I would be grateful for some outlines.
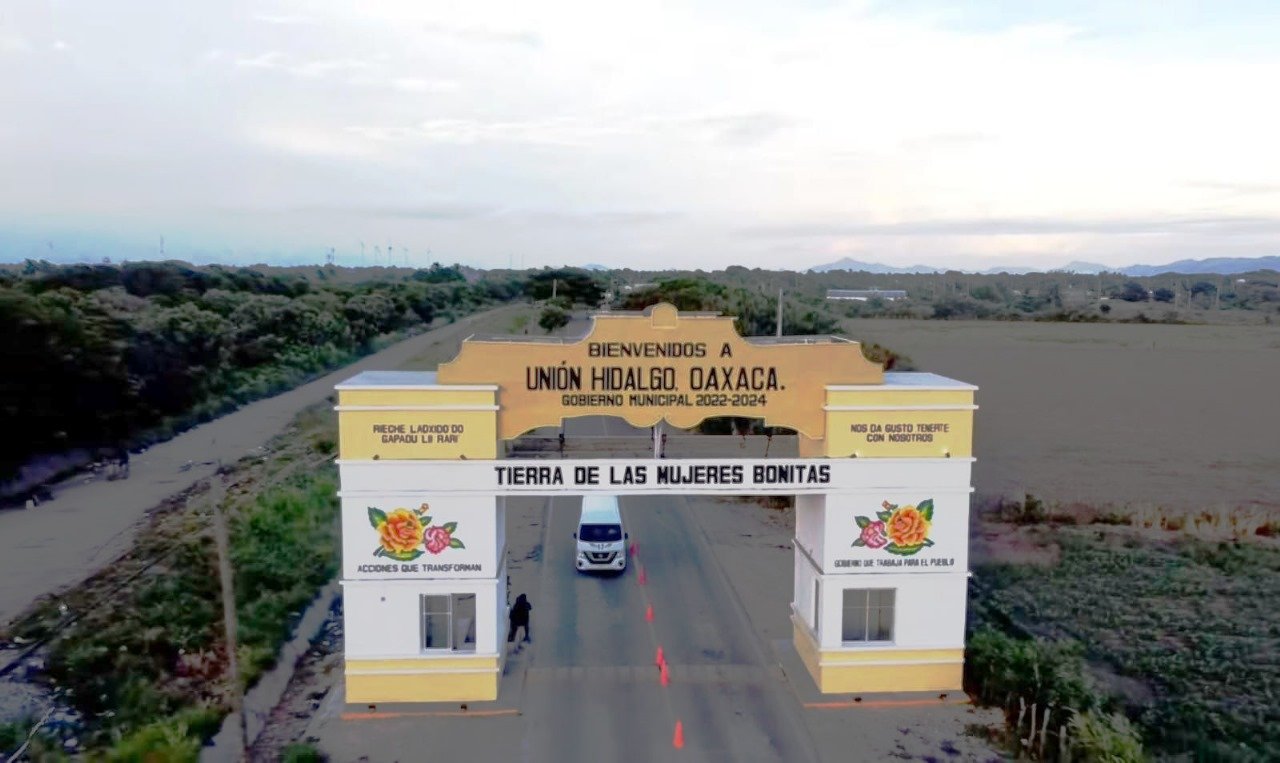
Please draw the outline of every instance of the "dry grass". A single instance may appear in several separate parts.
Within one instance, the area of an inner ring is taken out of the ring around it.
[[[976,514],[980,517],[1025,525],[1050,524],[1127,526],[1155,537],[1163,536],[1189,538],[1208,541],[1251,541],[1275,543],[1280,534],[1280,510],[1257,502],[1241,506],[1220,505],[1208,507],[1171,507],[1147,503],[1116,505],[1096,505],[1077,502],[1047,504],[1028,494],[1021,502],[998,498],[979,501]]]

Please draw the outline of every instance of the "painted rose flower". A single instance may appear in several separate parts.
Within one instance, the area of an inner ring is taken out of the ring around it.
[[[451,547],[452,543],[451,531],[444,526],[435,526],[428,528],[425,532],[425,549],[432,554],[438,554],[446,549]]]
[[[411,552],[422,542],[424,530],[421,521],[416,513],[407,509],[396,509],[385,516],[387,520],[379,525],[378,530],[382,546],[389,553],[402,554]]]
[[[418,543],[422,543],[422,523],[416,514],[406,508],[397,508],[397,510],[389,513],[385,522],[378,527],[378,535],[383,543],[383,548],[392,553],[407,553],[416,548]]]
[[[885,530],[885,523],[881,521],[875,521],[862,528],[861,535],[861,539],[866,546],[873,549],[879,549],[886,545],[888,541]]]
[[[920,511],[914,506],[906,506],[895,510],[888,522],[888,535],[894,544],[900,547],[912,547],[924,544],[928,538],[930,523]]]

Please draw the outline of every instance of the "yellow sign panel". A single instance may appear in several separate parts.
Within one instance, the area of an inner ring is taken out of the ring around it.
[[[821,407],[828,384],[883,384],[883,369],[863,356],[859,343],[814,337],[780,341],[749,342],[738,334],[730,317],[679,314],[672,305],[655,305],[644,315],[597,315],[590,335],[573,343],[467,339],[456,359],[438,367],[439,384],[497,384],[502,407],[497,436],[508,440],[540,426],[558,426],[563,418],[590,415],[619,416],[634,426],[649,427],[665,419],[676,427],[691,428],[707,417],[722,416],[763,418],[767,425],[793,428],[812,438],[823,438],[826,417]]]
[[[496,457],[495,413],[488,411],[419,411],[390,408],[378,410],[344,410],[340,409],[340,458],[345,459],[455,459],[462,457],[477,459],[491,459]]]
[[[829,458],[855,456],[862,457],[913,458],[969,457],[972,453],[972,410],[876,410],[872,411],[829,411],[826,454]]]

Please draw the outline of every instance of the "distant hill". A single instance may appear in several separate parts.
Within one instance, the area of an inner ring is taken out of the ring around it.
[[[1134,265],[1118,268],[1097,263],[1074,261],[1062,266],[1050,268],[1049,271],[1070,272],[1085,274],[1094,274],[1102,272],[1117,272],[1132,276],[1148,276],[1168,273],[1229,275],[1264,270],[1280,271],[1280,255],[1256,258],[1212,258],[1200,260],[1183,260],[1163,265]],[[879,274],[899,274],[944,273],[947,269],[924,265],[915,265],[903,268],[846,258],[810,268],[810,272],[852,271]],[[1002,273],[1019,274],[1045,271],[1031,267],[1011,265],[991,267],[985,270],[960,270],[967,273],[996,274]]]
[[[1126,275],[1145,276],[1167,273],[1206,274],[1221,274],[1226,275],[1265,270],[1280,271],[1280,256],[1272,256],[1257,258],[1212,258],[1200,260],[1182,260],[1164,265],[1133,265],[1122,270]]]
[[[1095,274],[1112,271],[1111,267],[1103,264],[1084,261],[1073,261],[1058,268],[1054,268],[1055,271],[1083,274]]]
[[[946,271],[931,266],[917,265],[903,268],[861,261],[848,258],[844,258],[835,262],[810,268],[810,272],[827,272],[844,270],[858,272],[866,272],[880,274],[906,274],[929,273],[940,273]]]
[[[608,266],[600,264],[592,263],[583,266],[583,269],[593,271],[608,271],[613,269]]]

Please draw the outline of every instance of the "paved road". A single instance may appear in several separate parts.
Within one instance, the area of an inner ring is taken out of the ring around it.
[[[637,551],[627,572],[617,577],[579,574],[573,564],[580,496],[553,497],[547,502],[540,588],[544,599],[536,621],[540,625],[538,649],[531,651],[523,701],[522,760],[664,760],[672,756],[676,721],[681,722],[684,745],[680,759],[718,761],[817,761],[819,756],[802,719],[800,706],[767,647],[758,637],[691,513],[696,509],[684,496],[631,496],[620,499],[624,520]],[[613,417],[585,417],[565,422],[567,438],[634,437],[647,446],[652,434]],[[660,645],[669,664],[670,684],[663,688],[653,660]],[[650,604],[655,611],[652,623],[644,617]]]
[[[549,500],[543,560],[543,600],[535,618],[537,648],[532,650],[525,685],[521,757],[530,760],[657,761],[671,757],[675,723],[682,722],[684,734],[683,760],[796,761],[819,760],[801,717],[798,703],[764,645],[759,641],[698,529],[691,521],[689,505],[683,497],[644,496],[622,498],[623,517],[639,552],[631,569],[618,578],[581,575],[573,567],[575,525],[581,498],[568,497]],[[670,685],[662,688],[654,661],[657,646],[663,647],[670,669]],[[654,606],[654,622],[644,620],[648,605]]]
[[[129,549],[138,523],[150,509],[214,473],[218,459],[228,463],[251,453],[285,429],[299,411],[332,395],[334,385],[361,370],[399,368],[425,352],[439,350],[446,359],[453,356],[462,339],[475,332],[507,332],[513,311],[527,308],[511,306],[475,315],[404,341],[297,389],[254,403],[151,448],[132,460],[129,480],[80,482],[57,488],[54,500],[30,510],[17,509],[0,511],[0,625],[6,624],[38,598],[79,582]]]

